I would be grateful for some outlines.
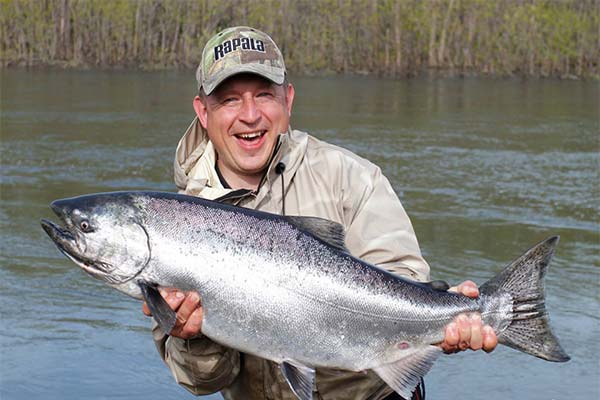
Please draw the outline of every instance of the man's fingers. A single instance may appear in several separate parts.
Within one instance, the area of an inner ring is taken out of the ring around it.
[[[477,286],[473,281],[467,280],[458,285],[458,292],[466,296],[471,297],[478,297],[479,295],[479,291]]]
[[[186,324],[192,314],[198,307],[200,303],[200,298],[197,292],[189,292],[184,298],[182,302],[177,311],[177,320],[179,325],[182,326]]]
[[[456,321],[457,323],[460,339],[457,347],[461,350],[466,350],[469,346],[471,338],[471,323],[466,315],[462,314],[458,316]]]
[[[496,335],[493,329],[488,325],[487,325],[483,327],[483,335],[482,346],[483,350],[489,353],[495,349],[498,343],[498,340]]]
[[[176,321],[175,325],[169,334],[183,339],[190,339],[200,334],[203,315],[200,305],[200,297],[198,293],[194,292],[189,292],[185,293],[173,288],[161,288],[159,291],[171,309],[176,312]],[[143,313],[148,316],[152,315],[146,301],[142,306]]]
[[[473,350],[480,350],[483,345],[483,327],[480,315],[475,313],[470,317],[471,323],[471,332],[470,345],[469,347]]]
[[[177,312],[185,297],[184,293],[174,288],[160,288],[159,291],[161,295],[165,300],[171,309]],[[142,309],[143,313],[147,316],[153,316],[146,302],[144,301],[142,305]]]
[[[201,330],[201,327],[203,315],[202,308],[201,307],[193,311],[185,324],[181,329],[179,333],[179,337],[185,339],[189,339],[199,334]]]
[[[184,301],[186,297],[185,293],[177,290],[162,290],[161,288],[160,292],[163,297],[167,303],[171,308],[173,310],[177,312]]]
[[[195,292],[188,292],[177,311],[177,321],[170,335],[184,339],[189,339],[199,334],[200,332],[203,314],[202,313],[201,302],[199,294]]]
[[[447,353],[453,353],[459,351],[463,351],[467,349],[478,350],[482,349],[487,352],[493,351],[498,344],[498,340],[496,335],[491,327],[487,325],[484,326],[481,317],[480,313],[472,313],[471,315],[461,314],[452,322],[445,327],[445,335],[444,340],[439,346]]]
[[[460,339],[457,325],[454,321],[446,326],[445,330],[445,334],[444,341],[440,344],[444,352],[449,353],[455,352],[457,348]]]

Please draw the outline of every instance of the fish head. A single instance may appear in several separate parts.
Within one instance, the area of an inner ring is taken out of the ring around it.
[[[134,296],[123,288],[135,287],[130,282],[148,265],[151,255],[148,235],[143,223],[140,211],[131,197],[116,193],[90,195],[58,200],[51,203],[51,208],[61,221],[63,226],[54,223],[48,220],[40,221],[43,228],[63,254],[90,275]]]

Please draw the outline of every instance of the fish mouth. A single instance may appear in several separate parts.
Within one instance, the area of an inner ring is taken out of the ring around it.
[[[75,235],[68,229],[60,226],[51,221],[42,218],[41,223],[42,227],[58,248],[64,255],[88,273],[97,278],[105,276],[110,271],[110,267],[101,263],[96,262],[82,255],[79,249],[76,235]],[[54,206],[52,208],[57,214],[62,217]]]
[[[67,241],[75,241],[75,239],[71,232],[65,229],[51,221],[42,218],[41,223],[42,227],[44,230],[57,245],[58,245]]]

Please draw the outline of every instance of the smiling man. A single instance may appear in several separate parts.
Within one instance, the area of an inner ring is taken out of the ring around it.
[[[223,181],[232,187],[258,189],[260,181],[270,158],[273,154],[280,134],[288,130],[289,117],[294,96],[293,85],[275,85],[271,82],[251,74],[239,74],[224,81],[208,95],[204,93],[194,99],[194,107],[201,124],[205,128],[218,156],[216,162],[217,169],[222,175]]]
[[[429,281],[429,267],[422,257],[410,220],[388,181],[377,166],[346,150],[321,141],[306,133],[290,129],[289,122],[295,93],[292,85],[287,81],[283,57],[273,40],[263,32],[247,27],[228,28],[210,39],[204,49],[197,75],[199,91],[193,102],[197,116],[178,144],[175,161],[175,181],[181,192],[273,213],[322,217],[342,224],[346,231],[346,246],[353,255],[396,274],[420,281]],[[202,308],[200,294],[164,289],[161,293],[177,314],[177,324],[168,336],[155,325],[153,331],[158,350],[178,382],[194,394],[207,394],[220,391],[226,399],[295,399],[291,389],[275,363],[219,345],[201,334]],[[372,370],[365,373],[317,369],[314,399],[400,399]],[[447,352],[470,349],[492,351],[498,342],[490,327],[483,327],[480,319],[462,316],[446,327],[445,341],[439,345]],[[455,288],[461,293],[473,297],[478,295],[477,286],[468,281]],[[412,399],[423,398],[419,388]],[[144,312],[150,316],[149,310],[144,305]]]

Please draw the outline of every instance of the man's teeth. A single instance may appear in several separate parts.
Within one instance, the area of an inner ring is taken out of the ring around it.
[[[257,132],[242,134],[240,134],[236,135],[244,139],[252,139],[256,138],[260,136],[265,132],[263,131],[259,131],[261,132]]]

